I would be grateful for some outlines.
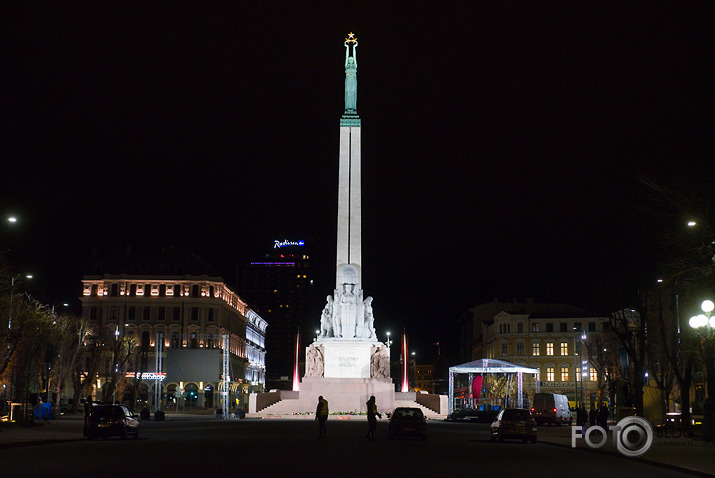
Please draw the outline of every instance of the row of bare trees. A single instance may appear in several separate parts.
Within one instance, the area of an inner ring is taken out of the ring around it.
[[[4,268],[0,268],[0,363],[0,413],[7,412],[11,402],[33,402],[38,398],[53,402],[57,410],[65,408],[75,412],[82,397],[89,395],[99,375],[105,381],[104,396],[122,397],[126,388],[130,385],[126,378],[126,371],[137,366],[140,356],[136,336],[116,336],[112,330],[99,330],[77,315],[63,312],[56,313],[54,308],[41,303],[12,282],[12,275]],[[61,398],[69,393],[70,386],[73,392],[72,404],[61,404]]]
[[[711,213],[708,201],[675,189],[670,189],[647,179],[642,179],[647,205],[642,209],[662,225],[662,231],[654,236],[653,276],[646,272],[638,294],[610,317],[609,330],[601,336],[590,338],[587,345],[589,360],[605,380],[605,386],[613,399],[618,384],[627,384],[636,413],[643,416],[644,400],[644,384],[655,385],[662,393],[661,414],[679,409],[686,424],[690,419],[690,409],[700,410],[702,403],[691,403],[691,389],[704,363],[707,369],[708,382],[715,381],[714,365],[706,360],[706,347],[714,345],[688,325],[689,318],[700,313],[700,304],[704,298],[715,299],[715,236],[709,226]],[[708,387],[712,402],[713,387]]]

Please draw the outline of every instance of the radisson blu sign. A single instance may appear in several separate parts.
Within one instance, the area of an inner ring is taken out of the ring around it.
[[[277,240],[274,240],[274,248],[280,248],[294,246],[305,246],[305,242],[303,240],[297,241],[282,240],[284,241]]]

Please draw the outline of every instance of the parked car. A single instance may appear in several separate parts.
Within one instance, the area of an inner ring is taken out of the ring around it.
[[[572,413],[570,409],[567,397],[564,395],[552,393],[535,393],[531,410],[538,425],[546,423],[559,425],[572,423]]]
[[[522,439],[524,443],[530,440],[532,444],[537,442],[537,425],[530,411],[526,409],[507,408],[500,411],[495,420],[491,425],[491,432],[490,437],[491,441],[501,441],[506,438],[511,438]]]
[[[397,407],[391,415],[388,424],[388,440],[396,436],[414,436],[426,440],[427,438],[426,430],[427,426],[427,421],[421,409],[414,407]]]
[[[447,416],[446,421],[478,422],[480,411],[473,409],[465,408],[456,410]]]
[[[98,436],[108,437],[109,436],[118,436],[124,439],[131,434],[136,440],[139,436],[139,422],[134,414],[128,410],[127,406],[119,405],[94,405],[87,420],[87,436],[90,440]]]

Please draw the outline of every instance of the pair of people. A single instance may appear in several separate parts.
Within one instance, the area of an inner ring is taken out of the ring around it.
[[[315,414],[315,419],[319,424],[319,439],[325,438],[326,430],[326,422],[329,414],[328,401],[323,396],[319,396]],[[376,417],[382,418],[381,414],[378,412],[374,396],[372,395],[366,404],[367,408],[368,428],[367,438],[374,441],[377,421]]]

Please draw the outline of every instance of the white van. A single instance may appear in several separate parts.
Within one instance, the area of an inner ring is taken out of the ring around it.
[[[546,423],[559,425],[564,424],[571,424],[572,420],[572,414],[570,410],[567,396],[553,393],[535,393],[531,410],[535,420],[540,425]]]

